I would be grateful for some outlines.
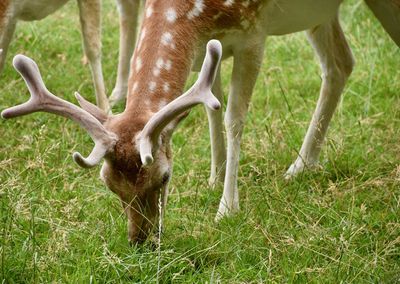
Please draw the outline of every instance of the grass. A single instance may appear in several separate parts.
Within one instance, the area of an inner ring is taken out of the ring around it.
[[[322,154],[320,171],[304,174],[288,183],[281,177],[296,156],[316,102],[321,81],[319,67],[304,34],[268,38],[266,57],[255,90],[243,140],[239,176],[241,213],[219,223],[213,223],[222,189],[211,190],[207,185],[210,147],[205,113],[201,107],[194,110],[174,136],[175,165],[160,255],[148,245],[130,248],[127,241],[126,221],[117,198],[98,180],[98,169],[88,171],[80,169],[72,162],[71,154],[75,149],[87,154],[92,146],[89,136],[72,122],[52,115],[40,113],[10,121],[0,120],[0,273],[3,283],[156,283],[158,260],[162,265],[158,275],[161,283],[262,283],[391,283],[400,282],[400,71],[400,52],[360,0],[353,0],[343,5],[341,17],[357,63],[334,118]],[[77,9],[73,2],[42,22],[20,24],[10,50],[8,63],[0,81],[0,110],[26,100],[29,95],[22,81],[11,67],[10,60],[13,54],[24,53],[38,61],[48,88],[63,98],[74,101],[73,92],[77,90],[93,100],[93,93],[89,70],[80,63],[82,55]],[[118,32],[117,13],[112,0],[104,2],[104,68],[106,83],[109,93],[116,78]],[[223,64],[225,90],[227,93],[231,61]]]

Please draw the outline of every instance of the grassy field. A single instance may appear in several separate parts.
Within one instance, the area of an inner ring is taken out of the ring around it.
[[[126,221],[117,198],[98,179],[99,168],[87,171],[75,166],[70,155],[76,150],[88,153],[93,145],[89,136],[71,121],[51,115],[40,113],[10,121],[0,120],[0,272],[2,283],[155,283],[158,277],[161,283],[392,283],[400,281],[400,52],[360,0],[351,0],[342,7],[343,26],[354,52],[357,64],[334,118],[321,158],[322,169],[316,172],[304,174],[289,182],[284,182],[283,175],[296,156],[316,102],[321,81],[319,67],[312,51],[303,34],[268,39],[264,64],[254,94],[243,140],[239,176],[241,213],[219,223],[213,222],[221,194],[221,188],[211,189],[208,185],[210,148],[205,111],[199,107],[194,110],[174,136],[175,164],[160,253],[149,245],[130,247],[127,241]],[[25,85],[11,66],[12,54],[23,53],[37,60],[48,88],[58,95],[71,101],[76,90],[93,101],[93,91],[88,67],[81,64],[82,52],[76,5],[73,1],[56,14],[40,22],[19,24],[9,55],[7,66],[0,79],[0,110],[29,98]],[[116,78],[118,34],[117,12],[113,1],[105,0],[104,5],[104,70],[109,94]],[[223,82],[227,93],[231,62],[225,62]]]

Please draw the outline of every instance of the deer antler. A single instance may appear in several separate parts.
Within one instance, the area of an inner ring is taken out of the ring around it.
[[[77,152],[73,154],[74,161],[83,168],[91,168],[98,164],[105,155],[111,152],[117,140],[117,136],[113,133],[106,130],[102,124],[91,114],[75,105],[57,97],[48,91],[43,81],[37,65],[33,60],[23,55],[16,55],[13,61],[14,68],[18,71],[25,81],[31,95],[30,99],[24,103],[7,109],[2,112],[1,116],[6,119],[21,116],[40,111],[52,113],[66,117],[73,120],[86,130],[95,143],[95,145],[90,155],[86,158]]]
[[[222,106],[216,97],[212,94],[211,90],[222,55],[222,50],[221,43],[216,40],[210,40],[207,45],[207,53],[197,81],[186,93],[171,102],[154,115],[145,126],[140,136],[140,152],[141,160],[144,165],[150,165],[153,161],[153,157],[152,152],[154,148],[158,147],[158,143],[159,137],[162,131],[171,121],[182,113],[198,104],[203,103],[209,108],[216,110]]]

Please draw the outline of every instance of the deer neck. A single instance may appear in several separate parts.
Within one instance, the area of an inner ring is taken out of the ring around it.
[[[219,0],[161,0],[147,0],[144,14],[144,18],[136,48],[131,63],[131,74],[129,80],[126,112],[156,112],[166,104],[182,94],[186,81],[199,48],[203,49],[206,42],[212,38],[221,39],[222,35],[231,32],[244,32],[251,28],[264,1],[256,0],[247,1]]]
[[[194,56],[195,45],[198,37],[197,29],[192,25],[188,25],[188,20],[184,13],[173,8],[168,8],[164,1],[147,1],[144,15],[144,19],[139,38],[131,63],[131,72],[129,80],[127,103],[127,110],[135,109],[135,111],[148,112],[154,113],[171,101],[182,94],[188,76],[190,72]]]

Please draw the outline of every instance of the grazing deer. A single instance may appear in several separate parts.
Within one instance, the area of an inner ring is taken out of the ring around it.
[[[106,94],[103,77],[101,62],[101,0],[78,0],[83,39],[83,43],[85,54],[90,64],[95,89],[97,105],[104,110],[108,111],[110,107]],[[67,0],[0,0],[0,48],[3,52],[0,56],[0,73],[3,69],[8,48],[16,27],[17,21],[21,20],[26,21],[40,20],[53,13],[69,1]],[[119,65],[118,69],[117,82],[113,92],[114,96],[120,96],[121,92],[126,92],[126,88],[129,71],[129,60],[133,52],[136,34],[136,26],[140,2],[142,0],[117,0],[120,14],[120,42]]]
[[[119,195],[128,218],[128,234],[131,241],[143,241],[157,216],[157,199],[162,197],[165,205],[167,185],[171,172],[171,152],[169,144],[174,129],[189,108],[201,102],[206,103],[210,126],[212,153],[211,181],[225,179],[224,188],[216,219],[239,210],[237,179],[241,136],[250,99],[263,57],[265,38],[270,35],[281,35],[307,30],[308,37],[320,60],[324,75],[319,101],[298,158],[288,171],[289,176],[294,175],[306,167],[315,165],[330,121],[346,81],[353,69],[353,58],[339,23],[338,12],[342,0],[147,0],[139,40],[132,59],[126,107],[123,113],[114,116],[106,114],[77,95],[78,100],[83,109],[51,96],[45,88],[35,64],[25,57],[17,56],[13,63],[25,79],[32,95],[31,100],[23,105],[5,110],[2,114],[5,119],[41,110],[66,116],[80,123],[89,132],[96,144],[89,157],[85,159],[79,154],[74,154],[74,159],[81,167],[93,167],[105,158],[101,173],[101,177],[109,188]],[[185,95],[181,96],[185,83],[191,69],[199,70],[200,60],[204,54],[204,45],[211,38],[219,39],[223,44],[224,58],[234,56],[234,62],[229,99],[225,117],[228,149],[226,156],[225,151],[221,109],[219,103],[222,99],[221,83],[218,65],[221,49],[219,42],[213,40],[208,44],[207,53],[198,81]],[[398,45],[400,29],[399,21],[400,7],[398,0],[365,0]],[[215,75],[213,90],[216,98],[211,95],[210,88]]]
[[[220,103],[210,92],[221,57],[221,44],[217,41],[210,41],[207,47],[207,54],[198,80],[190,90],[164,107],[155,114],[147,105],[129,104],[123,113],[118,115],[108,115],[102,110],[84,99],[76,92],[76,97],[82,108],[70,103],[55,96],[46,89],[37,65],[32,59],[22,55],[14,56],[13,65],[24,79],[31,94],[30,100],[20,105],[5,110],[0,114],[4,118],[11,118],[41,111],[57,114],[72,119],[88,132],[95,144],[91,153],[86,159],[79,153],[73,153],[73,159],[78,165],[84,168],[90,168],[96,166],[104,157],[105,161],[101,170],[101,177],[108,187],[119,196],[128,218],[128,228],[129,240],[133,242],[139,242],[145,239],[154,222],[158,212],[158,200],[162,197],[166,201],[167,193],[167,185],[171,172],[172,155],[169,142],[173,131],[180,120],[186,115],[186,111],[197,104],[202,103],[211,109],[220,109]],[[156,155],[157,163],[150,165],[153,160],[153,154]]]

